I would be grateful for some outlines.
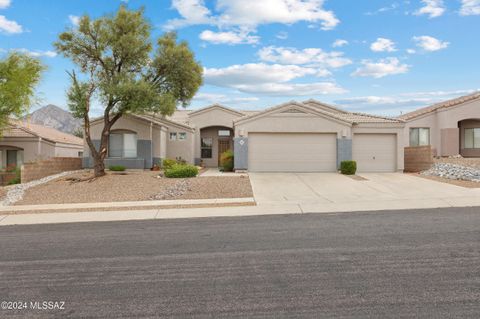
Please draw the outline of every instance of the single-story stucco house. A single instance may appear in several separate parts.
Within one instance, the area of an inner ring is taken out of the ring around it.
[[[61,132],[53,128],[30,123],[27,121],[16,121],[12,120],[7,125],[2,132],[0,139],[0,169],[4,169],[8,166],[21,166],[23,163],[55,157],[83,157],[83,140],[75,136]]]
[[[437,156],[449,156],[461,154],[464,157],[480,157],[480,91],[476,93],[464,96],[419,109],[401,116],[398,118],[405,121],[405,129],[404,138],[405,146],[416,146],[431,145],[434,151]]]
[[[182,159],[189,163],[211,167],[218,167],[220,154],[227,149],[233,150],[235,155],[235,170],[246,170],[258,172],[335,172],[342,160],[356,160],[359,172],[394,172],[403,170],[404,120],[350,112],[313,100],[303,102],[290,102],[261,111],[244,111],[236,110],[219,105],[214,105],[193,111],[187,110],[178,110],[170,117],[165,117],[150,115],[127,115],[121,118],[113,125],[108,144],[106,165],[123,165],[129,168],[149,168],[167,158]],[[98,149],[103,122],[101,118],[91,122],[91,136]],[[93,160],[89,155],[88,146],[85,145],[83,163],[84,167],[92,167]]]

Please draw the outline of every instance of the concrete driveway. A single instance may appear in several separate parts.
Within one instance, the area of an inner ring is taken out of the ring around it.
[[[350,177],[334,173],[249,173],[255,199],[258,205],[300,205],[303,212],[316,211],[349,211],[373,209],[400,209],[423,208],[454,206],[473,206],[480,205],[480,189],[470,189],[425,179],[407,174],[397,173],[372,173],[360,174],[366,180],[356,180]]]

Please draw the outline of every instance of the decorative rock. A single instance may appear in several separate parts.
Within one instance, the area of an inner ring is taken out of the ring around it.
[[[57,174],[52,175],[36,180],[27,183],[15,185],[9,189],[4,199],[0,202],[0,206],[9,206],[22,199],[25,192],[29,188],[43,184],[55,179],[68,175],[75,173],[82,172],[81,169],[77,171],[70,171],[64,172]]]
[[[464,180],[469,181],[480,182],[480,169],[473,168],[455,164],[445,163],[435,163],[429,170],[421,172],[422,175],[431,176],[436,176],[449,179],[458,180]]]
[[[181,180],[180,180],[172,186],[167,188],[160,193],[154,195],[149,198],[151,200],[163,200],[176,198],[184,194],[189,191],[190,191],[190,183],[188,179],[183,179]]]

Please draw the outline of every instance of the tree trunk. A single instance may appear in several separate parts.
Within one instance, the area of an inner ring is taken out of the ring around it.
[[[96,177],[100,177],[106,175],[105,170],[105,166],[104,159],[103,159],[100,157],[95,157],[94,160],[94,176]]]

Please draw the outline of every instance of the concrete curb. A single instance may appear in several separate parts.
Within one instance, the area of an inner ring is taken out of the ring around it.
[[[261,204],[254,206],[216,207],[200,208],[164,209],[126,210],[108,211],[98,211],[63,213],[47,213],[0,215],[0,226],[38,224],[72,223],[79,222],[125,221],[132,220],[197,218],[220,217],[231,217],[294,214],[322,213],[326,214],[383,211],[400,212],[407,209],[429,209],[455,207],[479,207],[480,214],[480,197],[474,196],[445,199],[417,200],[406,200],[346,203],[340,203],[328,205],[324,203],[280,204]]]
[[[253,197],[246,198],[227,198],[205,199],[177,200],[163,200],[141,201],[117,202],[82,203],[66,204],[27,205],[11,206],[0,206],[0,214],[13,214],[26,213],[38,211],[51,211],[70,210],[93,209],[101,210],[103,208],[113,209],[111,208],[125,209],[136,208],[140,209],[145,208],[171,207],[200,206],[209,206],[207,205],[217,206],[226,205],[226,206],[246,204],[250,204],[254,205],[255,201]]]

